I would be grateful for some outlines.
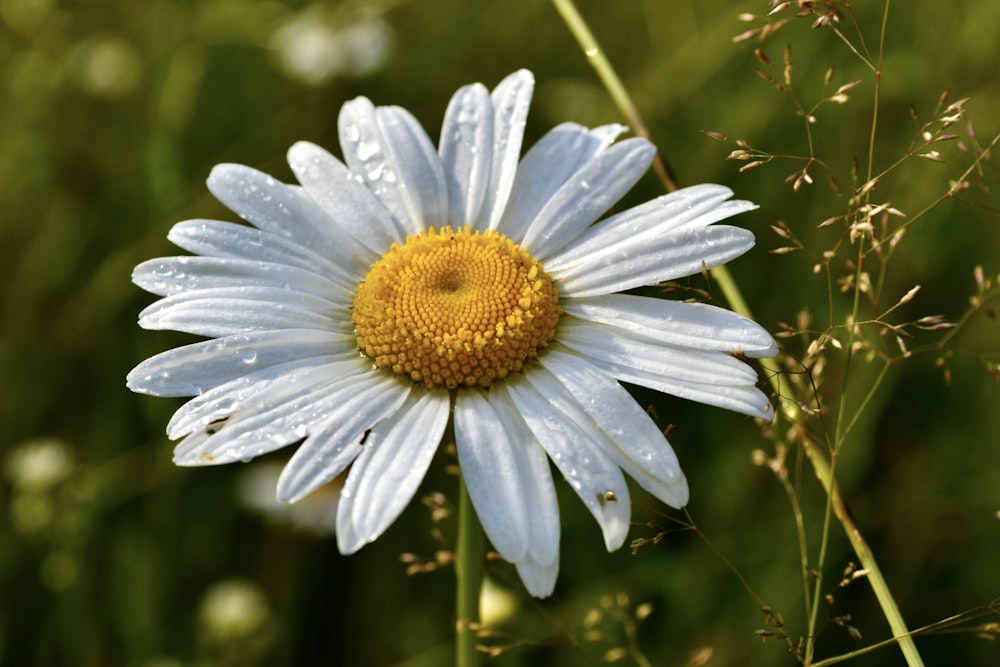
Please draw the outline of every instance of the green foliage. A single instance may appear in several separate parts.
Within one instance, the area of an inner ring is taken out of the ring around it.
[[[738,222],[756,231],[759,247],[730,267],[760,323],[784,335],[782,369],[808,414],[800,429],[762,429],[736,415],[639,390],[635,393],[667,429],[692,485],[691,513],[672,513],[644,494],[634,496],[634,549],[606,555],[597,527],[571,492],[562,487],[562,575],[552,600],[529,599],[507,564],[489,562],[497,602],[516,610],[480,633],[497,664],[790,664],[810,621],[803,598],[813,595],[812,567],[823,574],[816,632],[817,659],[853,651],[890,637],[885,621],[839,525],[824,529],[827,501],[801,450],[808,437],[837,454],[836,476],[912,630],[960,615],[915,640],[927,664],[996,665],[1000,559],[1000,400],[997,387],[1000,223],[995,164],[988,159],[1000,102],[994,55],[1000,4],[989,0],[895,3],[882,33],[884,4],[816,2],[816,14],[795,19],[796,6],[770,16],[764,0],[612,3],[592,0],[579,5],[682,184],[721,182],[762,207]],[[5,517],[0,525],[0,665],[441,665],[452,656],[456,480],[443,450],[420,496],[383,538],[351,557],[339,556],[333,537],[294,527],[287,514],[265,515],[242,499],[263,463],[197,470],[173,468],[163,427],[179,401],[132,396],[122,378],[140,360],[189,338],[138,330],[134,316],[151,298],[129,283],[130,268],[144,259],[174,253],[164,234],[175,221],[198,217],[234,218],[208,195],[203,180],[216,162],[242,162],[291,181],[283,153],[296,139],[309,139],[337,151],[336,118],[341,103],[357,95],[409,108],[434,135],[451,92],[468,81],[495,82],[518,67],[531,68],[538,80],[526,145],[557,122],[604,123],[622,120],[551,4],[450,0],[346,2],[219,0],[176,2],[0,0],[0,268],[0,439]],[[859,665],[903,664],[891,645],[856,658]],[[663,192],[651,174],[621,206]],[[339,51],[329,45],[360,25],[369,26]],[[721,300],[712,281],[687,284]],[[840,22],[812,25],[837,8]],[[816,556],[825,534],[828,548],[821,569]],[[295,51],[316,42],[328,50]]]

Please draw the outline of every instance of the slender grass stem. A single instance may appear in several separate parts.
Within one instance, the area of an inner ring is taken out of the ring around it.
[[[635,134],[648,140],[650,136],[638,110],[612,65],[611,65],[589,27],[578,11],[572,0],[552,0],[554,4],[614,102]],[[658,153],[652,165],[669,192],[677,190],[679,186],[672,170],[661,152]]]
[[[480,663],[480,655],[477,648],[477,628],[479,621],[479,606],[484,568],[483,563],[485,547],[483,531],[463,480],[460,480],[460,491],[457,544],[455,558],[455,567],[457,583],[456,602],[456,667],[477,667]]]
[[[923,663],[888,585],[883,576],[873,553],[863,536],[848,507],[834,478],[825,453],[813,443],[806,443],[806,451],[817,477],[829,496],[834,513],[842,525],[849,540],[864,569],[868,572],[866,577],[872,587],[883,613],[887,620],[905,658],[909,667],[921,667]]]

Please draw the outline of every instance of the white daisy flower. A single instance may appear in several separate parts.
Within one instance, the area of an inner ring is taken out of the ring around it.
[[[600,220],[652,164],[655,148],[642,138],[614,141],[626,128],[615,124],[591,129],[570,123],[557,126],[518,160],[533,83],[531,72],[518,71],[489,92],[481,83],[462,87],[448,105],[438,149],[410,113],[398,107],[377,107],[364,97],[345,103],[338,120],[345,163],[312,143],[296,143],[288,159],[300,185],[287,185],[248,167],[228,163],[214,168],[207,183],[214,195],[252,226],[212,220],[181,221],[168,238],[194,256],[154,259],[135,267],[133,282],[162,298],[139,314],[141,327],[182,331],[211,338],[150,357],[127,376],[131,390],[158,396],[195,396],[178,410],[167,427],[179,466],[241,462],[289,445],[297,446],[278,480],[277,497],[290,503],[308,496],[350,466],[337,513],[337,544],[345,555],[378,538],[410,501],[452,419],[460,466],[475,509],[495,550],[516,566],[527,589],[537,597],[551,594],[558,573],[560,524],[549,459],[597,520],[609,551],[622,546],[629,526],[630,500],[624,472],[670,507],[686,505],[689,490],[674,453],[656,424],[618,382],[623,381],[769,420],[774,414],[752,368],[734,356],[767,357],[777,352],[773,338],[757,324],[722,308],[625,294],[626,290],[699,273],[745,253],[755,242],[749,230],[714,223],[754,207],[718,184],[690,187]]]

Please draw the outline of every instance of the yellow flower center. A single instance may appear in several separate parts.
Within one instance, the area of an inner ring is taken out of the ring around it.
[[[507,237],[491,231],[481,233],[444,227],[408,237],[403,245],[394,244],[371,269],[358,288],[353,314],[359,348],[379,366],[431,387],[489,386],[492,382],[522,369],[524,362],[533,357],[552,340],[561,311],[556,289],[538,261]]]

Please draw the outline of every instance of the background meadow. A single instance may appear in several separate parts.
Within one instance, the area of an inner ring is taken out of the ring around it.
[[[512,70],[527,66],[538,78],[524,146],[563,120],[591,125],[623,121],[552,4],[417,0],[337,2],[226,0],[0,0],[0,593],[0,665],[123,665],[141,667],[240,665],[438,665],[451,661],[453,625],[454,458],[444,449],[415,501],[382,539],[345,559],[327,531],[333,490],[292,512],[271,506],[273,467],[288,454],[249,464],[207,469],[175,469],[163,428],[180,401],[131,395],[123,377],[139,360],[193,338],[138,329],[135,315],[154,298],[129,283],[130,270],[143,259],[176,253],[165,234],[176,221],[203,216],[234,220],[203,186],[212,164],[237,161],[291,180],[283,154],[295,140],[310,139],[338,153],[335,122],[341,103],[357,95],[409,108],[435,137],[451,92],[471,80],[493,85]],[[581,1],[580,7],[681,183],[722,182],[761,207],[737,220],[757,233],[758,247],[729,266],[759,322],[784,337],[782,366],[809,416],[799,426],[821,442],[833,432],[843,397],[845,421],[857,414],[837,455],[836,475],[911,629],[963,614],[915,640],[927,664],[1000,664],[997,629],[1000,594],[1000,326],[995,317],[1000,269],[1000,203],[996,161],[978,159],[1000,130],[996,34],[1000,4],[989,0],[895,2],[815,3],[824,11],[839,6],[841,21],[815,28],[792,7],[768,20],[765,0]],[[562,574],[552,599],[533,601],[506,564],[492,562],[488,634],[497,665],[790,665],[809,618],[803,600],[824,534],[826,499],[786,422],[764,429],[739,415],[637,390],[670,437],[693,488],[688,516],[637,492],[633,508],[635,548],[606,554],[596,524],[562,484]],[[887,638],[890,631],[863,576],[850,580],[855,556],[836,520],[828,527],[816,657],[835,656]],[[871,237],[885,242],[859,272],[848,228],[852,191],[865,183],[871,145],[873,174],[887,171],[871,194]],[[713,281],[697,277],[661,291],[723,301]],[[619,206],[624,208],[664,191],[652,172]],[[852,660],[859,665],[904,664],[892,645]],[[866,61],[885,37],[879,88]],[[793,507],[799,507],[808,559],[803,563]],[[789,22],[762,41],[756,31],[783,18]],[[856,81],[844,100],[817,101]],[[851,314],[868,323],[851,334],[843,324]],[[869,281],[853,305],[856,281]],[[920,291],[886,315],[917,284]],[[870,137],[877,92],[878,125]]]

